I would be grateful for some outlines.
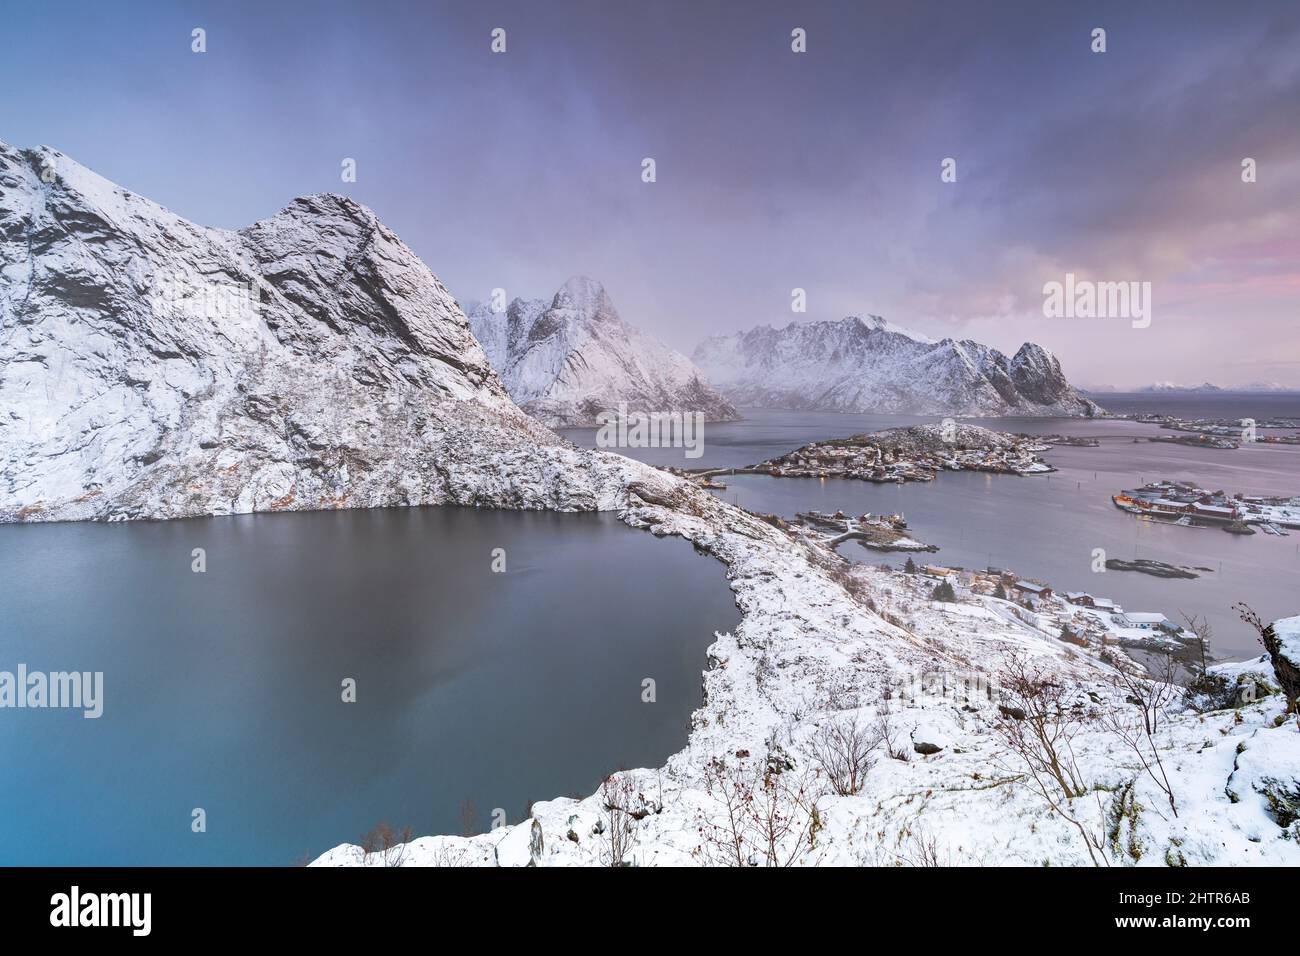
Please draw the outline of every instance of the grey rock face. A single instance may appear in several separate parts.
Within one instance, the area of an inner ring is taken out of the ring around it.
[[[341,195],[298,198],[275,216],[237,232],[200,227],[94,174],[53,149],[20,150],[0,143],[0,520],[155,518],[268,510],[448,503],[566,509],[613,508],[630,464],[613,456],[581,453],[520,412],[501,385],[454,299],[417,257],[365,207]]]

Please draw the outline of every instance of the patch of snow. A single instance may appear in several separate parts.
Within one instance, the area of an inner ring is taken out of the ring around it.
[[[1300,671],[1300,615],[1277,620],[1272,623],[1272,628],[1279,641],[1279,653],[1296,668]]]

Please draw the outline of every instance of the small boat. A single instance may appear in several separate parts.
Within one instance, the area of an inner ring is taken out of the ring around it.
[[[722,490],[726,490],[727,486],[725,483],[715,481],[709,478],[706,478],[702,481],[701,486],[707,489]]]

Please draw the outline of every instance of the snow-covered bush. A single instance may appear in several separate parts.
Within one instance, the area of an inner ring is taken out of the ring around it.
[[[860,723],[855,713],[849,717],[826,721],[814,734],[809,745],[818,768],[833,791],[840,796],[856,795],[865,783],[867,775],[876,760],[875,752],[880,741],[865,724]]]

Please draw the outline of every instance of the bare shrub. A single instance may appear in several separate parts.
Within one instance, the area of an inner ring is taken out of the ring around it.
[[[905,762],[909,760],[907,748],[899,745],[899,731],[893,722],[888,709],[887,701],[882,700],[878,706],[874,732],[876,738],[880,743],[889,758]]]
[[[815,849],[816,836],[821,827],[820,816],[807,778],[788,771],[780,774],[764,773],[750,809],[762,864],[768,867],[787,867],[795,863],[805,852]]]
[[[955,866],[953,854],[941,846],[935,836],[920,826],[910,826],[900,834],[900,840],[903,844],[903,849],[898,859],[907,866],[933,868]]]
[[[473,858],[471,854],[466,848],[445,843],[436,849],[423,865],[438,868],[459,868],[468,866],[472,864]]]
[[[706,791],[713,799],[719,812],[713,814],[697,813],[697,826],[702,842],[695,852],[706,865],[788,867],[802,861],[816,849],[816,838],[822,827],[814,778],[788,770],[778,773],[768,768],[772,763],[750,763],[739,757],[729,761],[714,756],[705,767]]]
[[[1195,636],[1185,638],[1178,649],[1171,656],[1191,673],[1193,679],[1203,677],[1215,659],[1209,647],[1213,638],[1213,629],[1207,618],[1183,612],[1179,615],[1185,634]]]
[[[999,675],[1001,700],[994,726],[1024,772],[1020,779],[1043,799],[1051,811],[1072,826],[1080,836],[1094,865],[1110,865],[1106,852],[1105,808],[1100,795],[1095,794],[1102,827],[1085,823],[1077,801],[1089,792],[1075,756],[1074,739],[1091,715],[1081,701],[1078,690],[1037,669],[1021,655],[1010,655]]]
[[[399,867],[406,855],[408,845],[412,838],[412,829],[408,825],[398,832],[385,822],[381,822],[360,838],[360,845],[364,854],[369,857],[373,854],[379,854],[380,865],[387,867]]]
[[[1113,692],[1123,703],[1103,708],[1100,715],[1103,726],[1136,755],[1141,765],[1151,779],[1165,794],[1174,816],[1178,816],[1177,804],[1173,787],[1167,773],[1155,738],[1160,722],[1164,719],[1168,706],[1180,695],[1181,689],[1174,679],[1178,664],[1173,659],[1166,659],[1166,663],[1150,679],[1121,669],[1113,680]]]
[[[864,726],[859,724],[858,717],[854,715],[847,719],[829,721],[821,726],[810,742],[811,750],[819,768],[836,794],[842,796],[857,794],[864,786],[868,772],[875,763],[875,749],[879,740]]]
[[[601,788],[603,816],[601,822],[603,836],[602,857],[606,866],[619,867],[627,865],[626,857],[637,842],[637,821],[634,816],[635,788],[631,779],[625,774],[615,773],[605,778]]]
[[[475,835],[477,831],[476,820],[476,812],[474,803],[471,798],[467,797],[461,801],[459,812],[460,814],[461,832],[461,836],[468,837]]]

